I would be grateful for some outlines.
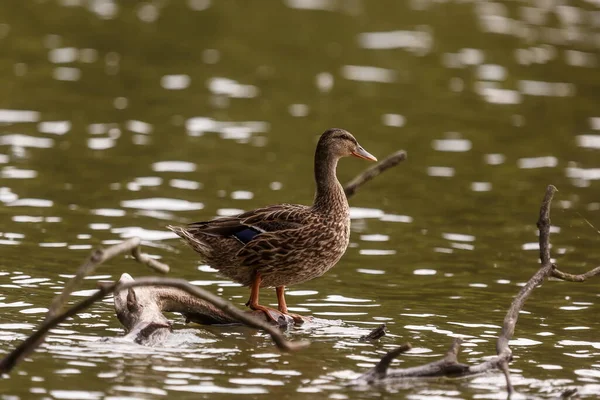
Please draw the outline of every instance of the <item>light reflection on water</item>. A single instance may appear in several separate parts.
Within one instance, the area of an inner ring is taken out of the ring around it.
[[[344,386],[398,344],[409,340],[415,348],[392,365],[411,366],[443,356],[452,337],[464,337],[463,361],[478,362],[492,354],[505,307],[535,268],[537,246],[534,223],[544,185],[554,182],[564,195],[553,219],[562,225],[552,256],[578,272],[593,267],[599,255],[595,230],[580,228],[580,212],[597,227],[599,120],[594,85],[598,63],[597,10],[567,5],[482,3],[470,5],[445,4],[444,15],[458,20],[451,28],[437,20],[441,4],[417,0],[380,9],[364,1],[286,0],[283,8],[262,9],[256,5],[239,9],[208,0],[128,5],[109,0],[63,0],[34,5],[31,11],[63,16],[43,34],[20,27],[21,11],[7,9],[0,21],[0,40],[14,46],[0,64],[7,72],[3,88],[12,100],[0,109],[1,204],[5,205],[0,240],[3,256],[0,266],[0,351],[8,351],[40,322],[50,300],[91,248],[138,235],[181,276],[243,306],[249,291],[220,277],[163,228],[167,224],[231,215],[265,204],[288,201],[310,203],[312,192],[310,167],[315,135],[332,124],[347,127],[377,156],[402,147],[409,150],[409,160],[362,189],[351,201],[352,244],[342,262],[324,277],[287,291],[291,311],[317,316],[313,322],[289,331],[290,338],[313,340],[312,348],[296,355],[277,354],[267,336],[245,328],[187,327],[174,315],[176,331],[163,348],[145,348],[117,339],[122,333],[108,299],[51,332],[48,343],[4,383],[20,396],[64,398],[153,398],[190,393],[287,396],[322,393],[331,398],[366,398],[384,391],[400,392],[410,398],[504,398],[502,375],[490,374],[461,383],[390,384],[383,388],[348,388]],[[598,299],[593,284],[576,286],[549,281],[541,287],[522,314],[514,340],[513,384],[522,392],[552,396],[573,385],[591,399],[599,390],[597,324],[589,318]],[[73,295],[76,300],[93,292],[94,283],[140,267],[123,258],[105,266]],[[358,343],[358,339],[384,320],[391,333],[377,343]],[[342,161],[339,174],[345,180],[365,165]],[[71,13],[96,30],[82,37]],[[272,290],[264,290],[265,303],[276,305]],[[508,44],[503,37],[517,38],[519,44]]]

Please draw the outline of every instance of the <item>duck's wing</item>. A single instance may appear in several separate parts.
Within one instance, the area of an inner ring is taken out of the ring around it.
[[[304,224],[302,227],[274,232],[267,232],[257,235],[240,249],[236,255],[242,265],[253,266],[251,267],[272,266],[281,263],[282,260],[287,259],[292,255],[297,253],[296,251],[301,244],[305,244],[312,234],[306,235],[301,232],[307,228]]]
[[[307,208],[278,210],[269,215],[269,217],[253,226],[264,227],[268,228],[273,227],[278,229],[267,230],[255,235],[240,249],[236,255],[242,265],[246,265],[254,267],[273,266],[284,262],[289,262],[290,257],[299,256],[298,250],[306,247],[308,242],[312,241],[323,233],[319,227],[324,224],[322,218],[309,211]]]
[[[207,235],[221,237],[231,237],[236,239],[246,245],[259,235],[266,233],[274,233],[302,227],[306,221],[309,207],[300,205],[282,204],[262,208],[246,212],[235,216],[219,218],[209,221],[198,222],[190,224],[186,227],[187,232],[193,235]]]

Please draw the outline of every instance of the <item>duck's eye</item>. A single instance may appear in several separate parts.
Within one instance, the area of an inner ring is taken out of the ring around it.
[[[341,134],[341,135],[337,137],[340,139],[350,141],[350,142],[355,143],[355,140],[347,134]]]

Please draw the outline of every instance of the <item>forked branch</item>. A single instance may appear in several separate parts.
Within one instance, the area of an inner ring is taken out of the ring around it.
[[[458,363],[457,356],[460,340],[455,340],[449,351],[442,360],[415,367],[399,369],[388,372],[388,367],[392,359],[406,351],[411,347],[407,344],[386,354],[377,365],[358,379],[356,383],[382,381],[387,382],[411,378],[438,376],[453,377],[463,377],[470,376],[496,369],[502,371],[506,378],[508,396],[515,392],[510,380],[508,364],[512,359],[512,352],[508,344],[514,333],[519,314],[525,302],[533,290],[540,285],[550,276],[565,280],[581,282],[600,273],[600,267],[594,269],[581,275],[571,275],[558,271],[551,260],[550,247],[550,210],[553,197],[557,189],[550,184],[546,190],[541,206],[537,226],[539,230],[539,242],[541,266],[538,270],[521,289],[513,301],[504,319],[501,333],[496,344],[496,356],[479,364],[469,366]],[[573,390],[567,391],[572,394]]]
[[[14,366],[42,343],[49,329],[86,308],[106,295],[100,292],[96,293],[75,306],[61,312],[72,292],[78,288],[86,277],[93,273],[99,265],[123,253],[131,252],[133,257],[141,263],[146,265],[150,268],[162,273],[168,272],[169,267],[141,252],[140,248],[141,240],[135,237],[105,249],[96,249],[90,255],[79,267],[74,277],[67,282],[61,293],[54,298],[42,324],[33,334],[0,361],[0,374],[10,372]]]

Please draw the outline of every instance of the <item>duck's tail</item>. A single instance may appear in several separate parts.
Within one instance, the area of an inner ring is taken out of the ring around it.
[[[205,259],[209,259],[212,254],[211,247],[192,232],[185,227],[169,225],[166,228],[172,231],[179,236],[191,247],[197,252]]]

